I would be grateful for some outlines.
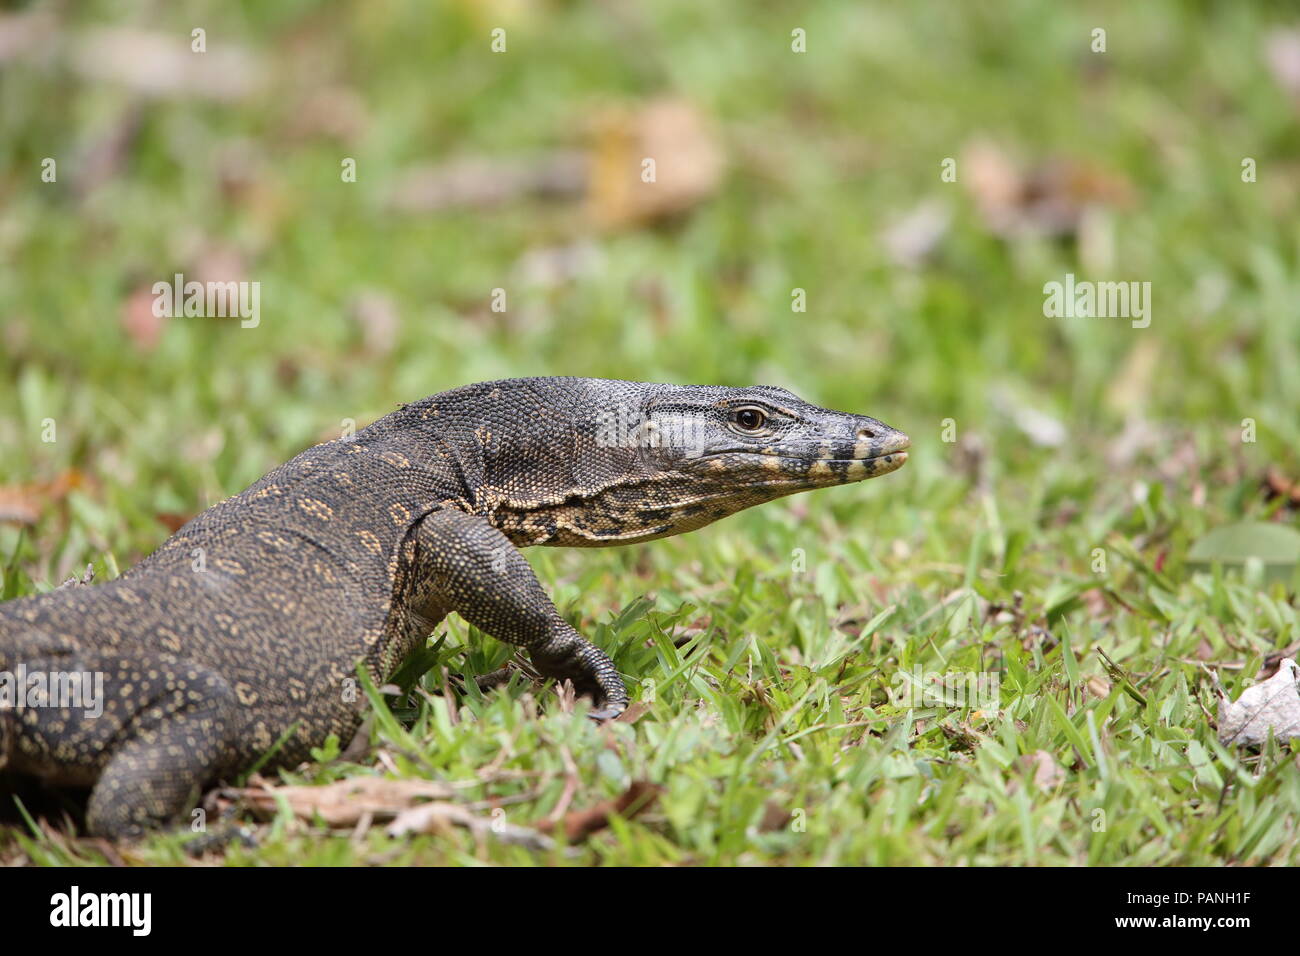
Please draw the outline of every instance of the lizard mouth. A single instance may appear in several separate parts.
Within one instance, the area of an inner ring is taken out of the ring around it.
[[[822,466],[836,476],[849,481],[862,480],[890,473],[901,467],[909,458],[907,451],[895,451],[866,458],[851,458],[817,459],[810,462],[806,459],[794,458],[784,459],[801,462],[808,467],[810,473],[815,474]]]
[[[798,462],[806,468],[809,475],[818,476],[845,481],[859,481],[893,472],[906,463],[911,443],[909,437],[901,432],[894,431],[882,437],[874,448],[860,444],[855,448],[853,457],[821,457],[813,459],[797,456],[779,456],[782,461]],[[869,451],[875,451],[872,455],[863,454]]]
[[[887,453],[864,458],[818,458],[810,459],[805,457],[776,455],[758,456],[768,469],[779,470],[786,463],[795,466],[795,474],[787,473],[787,480],[806,486],[807,479],[812,479],[816,487],[857,482],[891,473],[902,467],[909,457],[906,451],[892,451]]]
[[[873,467],[870,477],[874,477],[892,472],[901,467],[908,459],[908,454],[905,450],[864,459],[864,463]]]

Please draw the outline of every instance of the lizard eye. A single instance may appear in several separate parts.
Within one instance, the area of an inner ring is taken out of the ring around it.
[[[747,431],[756,431],[762,428],[766,422],[767,418],[766,414],[760,409],[752,407],[744,407],[736,410],[733,415],[733,421],[741,429]]]

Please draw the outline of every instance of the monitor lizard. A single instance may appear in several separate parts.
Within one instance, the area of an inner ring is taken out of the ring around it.
[[[907,459],[908,436],[875,419],[816,407],[777,387],[684,386],[563,377],[514,379],[463,386],[404,406],[353,435],[311,447],[241,492],[197,515],[143,560],[111,583],[61,589],[0,604],[0,675],[25,675],[20,695],[0,693],[0,770],[90,790],[85,824],[92,834],[125,839],[179,820],[208,783],[242,772],[272,752],[271,766],[296,765],[334,734],[346,740],[362,720],[354,684],[359,665],[377,684],[386,680],[452,610],[495,639],[526,648],[537,671],[594,699],[591,715],[604,720],[623,712],[629,699],[613,661],[564,621],[518,549],[533,545],[592,547],[640,542],[690,531],[745,508],[805,490],[859,481],[894,471]],[[102,714],[66,705],[69,673],[102,677]],[[49,682],[50,698],[32,697],[33,680]]]

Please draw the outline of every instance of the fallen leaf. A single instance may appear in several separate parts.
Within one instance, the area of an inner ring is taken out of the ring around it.
[[[587,191],[588,158],[580,151],[557,150],[527,157],[510,159],[476,156],[455,158],[441,163],[415,167],[400,175],[388,196],[388,205],[396,211],[407,213],[426,213],[459,208],[487,208],[530,197],[578,199]]]
[[[294,105],[286,120],[285,136],[292,140],[299,140],[323,137],[347,143],[359,141],[369,123],[369,117],[364,100],[356,90],[347,86],[330,85],[314,90],[305,101]]]
[[[550,850],[556,845],[553,839],[533,829],[508,823],[499,817],[484,817],[472,813],[462,806],[446,802],[432,802],[402,811],[385,830],[390,837],[427,833],[446,834],[454,827],[464,828],[481,837],[489,836],[506,843],[525,846],[531,849],[542,851]]]
[[[1131,202],[1134,190],[1130,183],[1117,174],[1105,171],[1090,163],[1060,158],[1050,159],[1026,168],[1014,160],[999,146],[987,140],[977,140],[963,149],[960,178],[974,201],[987,229],[1001,238],[1012,239],[1033,235],[1072,236],[1077,234],[1089,207],[1096,205],[1124,206]]]
[[[599,225],[610,228],[643,225],[679,215],[714,194],[723,178],[724,158],[722,147],[705,116],[690,104],[677,99],[660,99],[636,108],[615,107],[607,110],[595,120],[588,204],[589,215]],[[645,182],[646,160],[654,161],[654,181]]]
[[[443,783],[425,780],[407,780],[382,777],[352,777],[321,786],[292,786],[234,789],[226,790],[224,794],[241,800],[255,811],[269,815],[275,813],[283,800],[297,817],[309,821],[320,819],[333,828],[355,826],[366,814],[377,820],[393,819],[404,810],[431,800],[447,800],[455,794],[453,788]]]
[[[193,52],[189,34],[112,27],[86,30],[73,37],[67,62],[75,72],[92,81],[116,83],[143,94],[160,97],[200,97],[222,101],[234,101],[250,96],[264,86],[265,70],[261,57],[227,39],[218,44],[214,40],[206,52]]]
[[[35,524],[39,517],[40,503],[31,493],[27,486],[12,486],[0,487],[0,522],[5,522],[26,525]]]
[[[1085,685],[1090,693],[1095,697],[1099,699],[1104,699],[1109,696],[1111,689],[1111,684],[1099,675],[1095,675],[1087,681]]]
[[[155,514],[155,518],[167,528],[173,534],[186,524],[195,515],[191,514],[168,512],[159,512]]]
[[[137,98],[113,112],[111,120],[105,123],[106,128],[82,148],[75,167],[73,190],[79,199],[85,199],[103,185],[118,176],[143,126],[145,114],[141,101]]]
[[[1027,771],[1032,771],[1032,777],[1035,787],[1041,791],[1052,791],[1065,779],[1065,772],[1049,752],[1042,750],[1038,750],[1020,757],[1018,762]]]
[[[1300,670],[1293,658],[1286,658],[1281,661],[1275,675],[1267,680],[1247,688],[1235,702],[1228,702],[1224,693],[1219,695],[1219,738],[1222,743],[1255,746],[1263,744],[1270,734],[1281,743],[1300,736],[1300,690],[1297,686]]]
[[[623,794],[611,800],[601,801],[589,809],[569,812],[558,824],[568,842],[573,843],[580,842],[608,825],[610,818],[615,815],[630,819],[642,812],[657,800],[660,788],[646,781],[634,781]],[[555,829],[557,825],[549,821],[542,821],[535,826],[545,832]]]
[[[395,304],[391,297],[382,292],[370,290],[361,293],[351,302],[350,314],[361,330],[364,350],[370,356],[383,356],[389,354],[396,345],[401,326],[401,321]]]
[[[152,290],[152,283],[137,287],[124,301],[121,319],[121,326],[129,341],[138,351],[148,353],[156,348],[169,321],[167,316],[156,315],[154,311],[155,296]]]
[[[22,57],[29,57],[40,60],[48,58],[57,46],[60,36],[60,19],[48,10],[0,14],[0,65]]]
[[[794,816],[789,809],[783,806],[774,800],[770,800],[765,803],[762,818],[759,824],[759,831],[763,833],[769,833],[784,830]]]
[[[217,242],[204,242],[194,262],[191,275],[185,275],[186,282],[197,281],[204,284],[214,283],[247,282],[248,266],[244,253],[233,244]]]
[[[886,228],[881,234],[881,241],[892,260],[902,267],[915,269],[925,264],[931,257],[949,231],[953,215],[948,204],[936,199],[928,199],[919,203],[901,218]]]
[[[1264,43],[1265,58],[1275,80],[1284,92],[1300,105],[1300,31],[1278,29],[1270,32],[1266,37]]]
[[[0,521],[28,525],[36,523],[43,508],[48,505],[62,501],[71,490],[85,487],[90,483],[78,469],[70,469],[49,480],[0,487]]]
[[[1104,617],[1110,611],[1110,603],[1104,590],[1100,588],[1091,588],[1079,595],[1087,610],[1090,617],[1096,619]]]
[[[567,244],[534,249],[524,254],[516,265],[515,271],[526,284],[547,288],[578,280],[598,273],[604,264],[605,258],[601,248],[588,240],[581,240]]]
[[[1143,417],[1140,411],[1132,410],[1126,417],[1124,426],[1119,435],[1110,441],[1105,452],[1105,459],[1108,466],[1116,470],[1126,467],[1136,460],[1139,454],[1151,455],[1160,448],[1160,443],[1165,440],[1165,436],[1159,428]]]
[[[630,704],[623,713],[614,720],[619,723],[634,724],[652,709],[645,702],[637,701]]]

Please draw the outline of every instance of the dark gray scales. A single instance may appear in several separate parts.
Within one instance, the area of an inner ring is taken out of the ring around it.
[[[353,436],[310,448],[241,493],[201,513],[120,579],[0,604],[0,671],[101,673],[106,698],[101,716],[51,706],[0,709],[0,771],[92,788],[87,823],[92,833],[127,837],[180,819],[208,783],[243,772],[276,746],[271,766],[299,764],[332,733],[347,740],[362,719],[352,685],[359,662],[377,683],[386,681],[452,611],[492,636],[526,649],[538,671],[593,698],[596,718],[611,718],[626,708],[628,696],[612,661],[562,620],[518,549],[529,545],[610,546],[686,532],[747,507],[800,491],[857,481],[893,471],[906,460],[907,436],[874,419],[817,408],[777,387],[676,386],[576,378],[537,378],[468,385],[404,407]]]

